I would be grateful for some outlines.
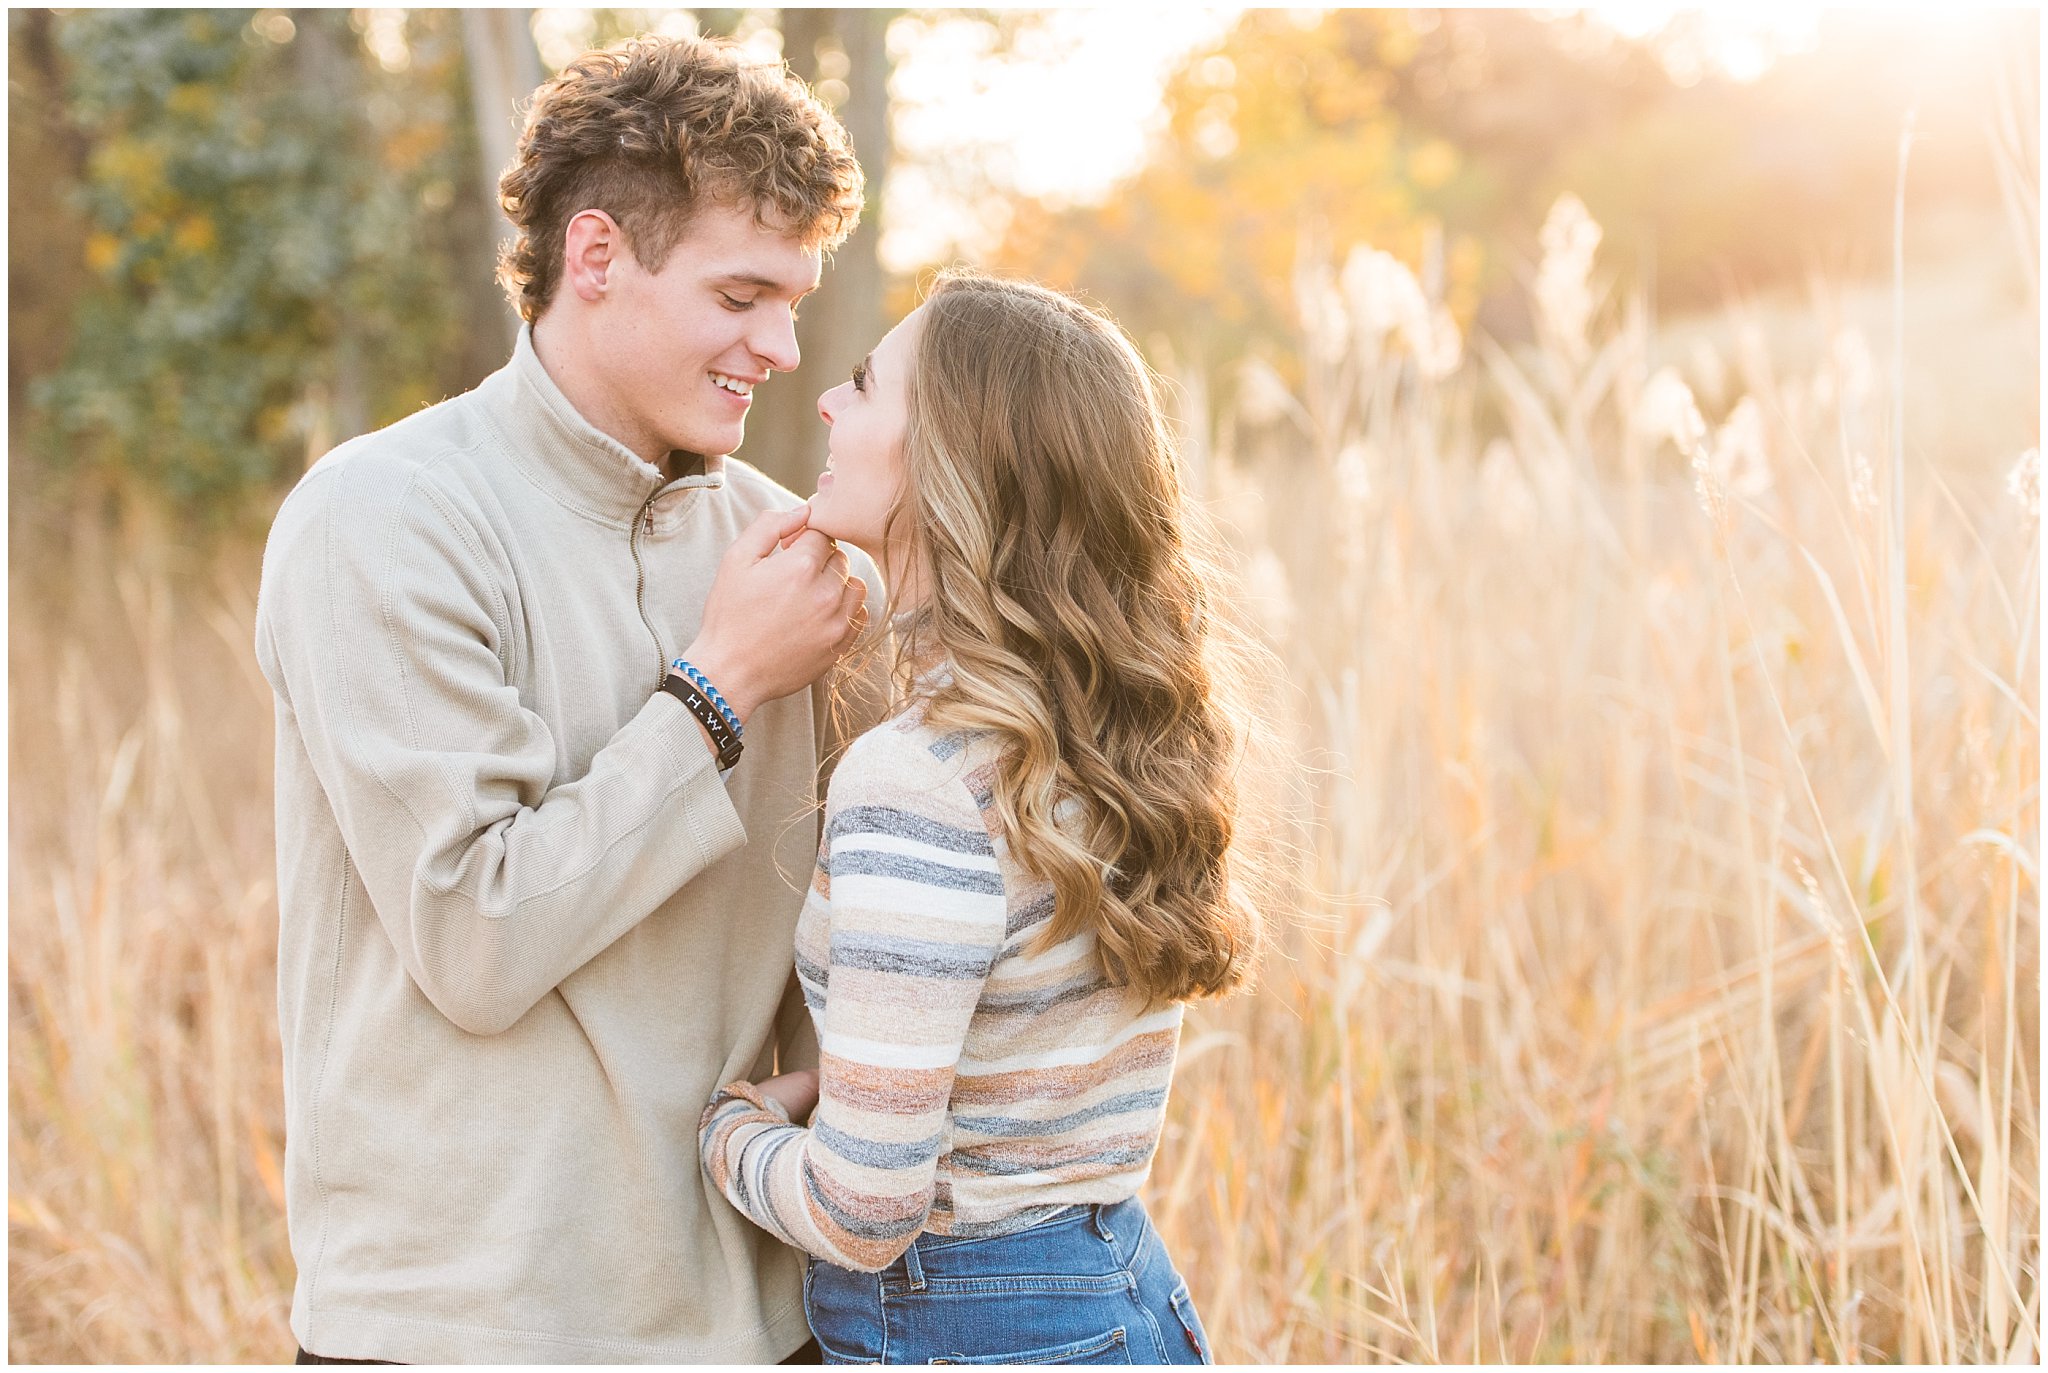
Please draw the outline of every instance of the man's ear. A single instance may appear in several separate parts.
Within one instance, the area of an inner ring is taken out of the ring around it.
[[[594,303],[603,298],[610,284],[612,271],[621,254],[627,251],[622,231],[610,215],[601,210],[587,209],[574,216],[567,227],[565,238],[564,283],[583,301]]]

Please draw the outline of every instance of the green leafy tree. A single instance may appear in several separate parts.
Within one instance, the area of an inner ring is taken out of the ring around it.
[[[372,56],[349,12],[107,10],[60,14],[55,25],[69,123],[87,148],[78,195],[85,234],[79,248],[89,275],[63,368],[31,389],[40,422],[37,447],[56,461],[102,465],[138,475],[192,507],[214,507],[292,476],[333,441],[395,419],[472,383],[503,354],[489,282],[490,226],[470,186],[478,157],[468,112],[458,16],[414,10]]]

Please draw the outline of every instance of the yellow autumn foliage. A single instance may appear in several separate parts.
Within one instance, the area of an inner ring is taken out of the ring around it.
[[[86,264],[94,273],[103,274],[111,272],[120,259],[122,245],[119,237],[104,231],[97,231],[90,234],[85,241],[84,254]]]
[[[1102,296],[1141,332],[1212,333],[1223,353],[1290,316],[1292,274],[1306,234],[1340,250],[1359,243],[1389,252],[1419,271],[1433,242],[1443,245],[1442,275],[1430,284],[1462,324],[1477,306],[1481,257],[1477,244],[1445,234],[1442,222],[1421,201],[1466,170],[1460,154],[1447,140],[1412,130],[1392,106],[1393,71],[1414,59],[1417,36],[1402,12],[1346,12],[1309,20],[1285,11],[1252,11],[1217,50],[1192,56],[1166,84],[1166,134],[1144,168],[1099,206],[1066,211],[1026,201],[1015,212],[992,265]]]
[[[220,98],[217,89],[212,85],[196,82],[185,82],[174,87],[165,98],[165,111],[173,116],[202,117],[211,113],[218,107]]]
[[[192,213],[181,218],[172,232],[172,245],[177,252],[189,255],[203,254],[214,247],[219,240],[213,219],[202,213]]]

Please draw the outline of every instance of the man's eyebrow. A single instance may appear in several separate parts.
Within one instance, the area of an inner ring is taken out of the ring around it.
[[[788,283],[756,274],[743,272],[733,272],[714,277],[713,284],[750,286],[765,290],[786,293],[791,289]],[[798,299],[817,289],[817,285],[809,285],[793,293]]]

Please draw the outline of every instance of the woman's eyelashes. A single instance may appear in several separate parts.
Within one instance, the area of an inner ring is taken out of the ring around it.
[[[854,366],[852,373],[852,383],[856,392],[864,393],[867,376],[867,367],[865,361]]]

